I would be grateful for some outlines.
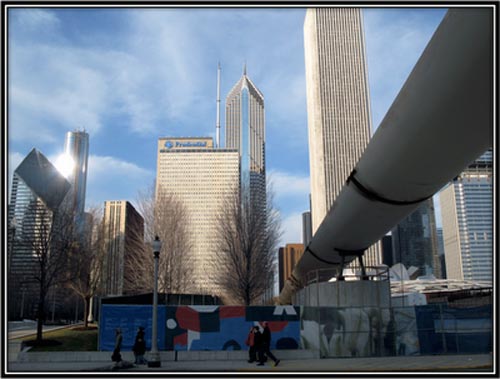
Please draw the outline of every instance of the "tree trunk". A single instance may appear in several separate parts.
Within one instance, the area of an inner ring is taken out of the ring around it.
[[[44,295],[43,297],[40,293],[40,298],[38,306],[37,328],[37,334],[36,341],[38,342],[42,341],[43,337],[43,325],[45,316],[44,313],[45,313],[44,308]]]
[[[36,341],[38,342],[42,341],[43,337],[42,332],[43,334],[43,324],[45,320],[45,310],[44,308],[46,292],[45,285],[45,273],[44,269],[45,265],[41,268],[41,277],[39,291],[38,307],[37,328],[37,334]]]
[[[84,321],[84,328],[86,329],[88,326],[88,315],[90,307],[90,298],[89,296],[85,296],[84,299],[84,315],[83,313]]]

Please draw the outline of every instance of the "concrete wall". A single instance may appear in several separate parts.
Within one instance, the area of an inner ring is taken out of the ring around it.
[[[296,304],[303,306],[323,306],[346,307],[380,307],[387,308],[391,306],[390,287],[389,281],[370,281],[341,281],[314,283],[299,291],[296,296]]]

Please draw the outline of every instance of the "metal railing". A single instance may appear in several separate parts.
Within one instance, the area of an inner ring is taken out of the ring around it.
[[[306,275],[306,281],[305,285],[307,286],[311,284],[331,281],[342,280],[348,281],[359,280],[382,281],[389,281],[389,268],[386,266],[365,266],[365,273],[363,276],[362,270],[360,266],[349,266],[349,268],[343,269],[342,278],[339,279],[339,270],[331,268],[311,270]]]

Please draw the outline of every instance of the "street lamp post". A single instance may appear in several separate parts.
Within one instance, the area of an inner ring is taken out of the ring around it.
[[[161,242],[158,236],[157,235],[152,243],[154,257],[154,281],[153,304],[152,327],[152,343],[150,355],[150,358],[148,362],[148,367],[161,367],[161,362],[160,357],[157,346],[157,322],[158,300],[157,291],[158,293],[158,266],[159,256],[161,248]]]

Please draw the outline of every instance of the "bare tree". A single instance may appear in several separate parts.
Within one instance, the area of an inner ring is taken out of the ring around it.
[[[69,268],[70,278],[67,283],[67,287],[73,291],[84,300],[84,327],[88,328],[88,317],[90,309],[91,298],[98,294],[100,288],[103,264],[105,255],[104,252],[104,232],[102,222],[102,212],[98,207],[89,209],[90,218],[87,218],[85,227],[76,246],[72,251],[69,261]]]
[[[33,266],[32,277],[38,286],[37,313],[37,342],[42,341],[42,330],[46,315],[45,308],[46,297],[51,287],[64,282],[67,278],[67,264],[70,251],[75,248],[74,238],[75,236],[73,215],[61,209],[50,211],[41,200],[35,200],[29,206],[29,216],[25,217],[23,233],[21,237],[21,242],[31,253]]]
[[[155,188],[154,184],[139,193],[137,199],[139,212],[144,216],[144,238],[147,242],[142,256],[137,256],[132,262],[136,268],[133,272],[138,286],[145,291],[153,291],[153,253],[150,243],[157,234],[162,242],[159,263],[159,290],[168,293],[184,293],[189,283],[189,263],[186,258],[189,254],[191,247],[188,231],[188,219],[185,207],[175,195],[165,192],[161,187],[155,195]]]
[[[228,198],[224,207],[218,216],[217,241],[219,254],[213,268],[214,279],[224,290],[227,297],[227,302],[236,304],[249,305],[257,304],[264,294],[271,286],[277,246],[281,233],[279,214],[273,204],[273,190],[267,190],[268,198],[265,206],[253,199],[248,192],[248,188],[242,188],[241,193],[238,191]]]

